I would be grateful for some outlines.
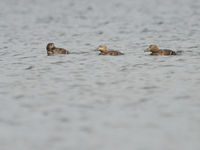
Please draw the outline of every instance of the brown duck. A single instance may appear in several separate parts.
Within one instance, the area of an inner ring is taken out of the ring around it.
[[[100,46],[96,49],[101,52],[100,53],[99,55],[108,55],[113,56],[120,55],[124,55],[124,54],[118,51],[116,51],[110,50],[109,52],[106,45],[98,45]]]
[[[47,55],[50,56],[54,54],[69,54],[69,51],[65,50],[67,49],[59,48],[55,47],[54,43],[48,43],[46,47],[47,51]]]
[[[157,45],[150,45],[148,49],[146,51],[150,52],[149,51],[152,53],[149,55],[176,55],[176,52],[173,51],[168,49],[159,49]]]

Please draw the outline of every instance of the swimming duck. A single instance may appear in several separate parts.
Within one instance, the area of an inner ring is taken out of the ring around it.
[[[69,54],[69,51],[66,50],[62,48],[59,48],[55,47],[54,43],[48,43],[46,48],[47,50],[47,55],[50,56],[54,54]]]
[[[176,55],[176,52],[173,51],[168,49],[159,49],[157,45],[150,45],[148,49],[146,51],[150,52],[148,51],[153,52],[149,55]]]
[[[96,49],[101,52],[100,53],[99,55],[109,55],[113,56],[120,55],[124,55],[124,54],[118,51],[116,51],[110,50],[109,52],[106,45],[98,45],[100,46]]]

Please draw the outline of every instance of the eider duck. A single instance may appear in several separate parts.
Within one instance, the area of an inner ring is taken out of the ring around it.
[[[168,49],[159,49],[157,45],[150,45],[148,49],[146,51],[150,52],[149,51],[152,53],[149,55],[176,55],[176,52],[173,51]]]
[[[99,45],[99,48],[98,46],[97,51],[100,51],[100,54],[98,55],[108,55],[113,56],[120,55],[124,55],[124,54],[118,51],[116,51],[110,50],[109,52],[106,45]]]
[[[59,48],[55,47],[54,43],[48,43],[46,47],[48,57],[49,56],[50,56],[54,54],[69,54],[69,51],[65,50],[67,49]]]

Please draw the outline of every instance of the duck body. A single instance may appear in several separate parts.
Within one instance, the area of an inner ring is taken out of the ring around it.
[[[106,52],[102,52],[98,55],[108,55],[112,56],[121,55],[125,55],[123,53],[116,51],[108,51]]]
[[[69,54],[69,50],[68,52],[66,49],[60,48],[55,47],[54,43],[51,43],[47,44],[47,48],[46,46],[47,51],[47,55],[50,56],[56,54]]]
[[[159,49],[159,51],[155,53],[152,52],[150,55],[176,55],[176,52],[172,51],[173,50],[163,49]]]
[[[164,55],[176,55],[176,52],[168,49],[159,49],[157,45],[150,45],[148,49],[146,50],[151,52],[150,56],[151,55],[155,56]]]
[[[100,45],[97,50],[100,51],[99,55],[107,55],[111,56],[124,55],[124,54],[118,51],[111,50],[107,50],[107,46],[103,45]]]

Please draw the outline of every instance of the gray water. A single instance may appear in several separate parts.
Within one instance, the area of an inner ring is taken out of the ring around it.
[[[0,0],[0,7],[0,140],[0,150],[200,150],[200,145],[200,33],[200,1],[196,0],[68,0]],[[151,44],[157,44],[162,48],[167,48],[183,52],[179,56],[151,56],[143,51]],[[65,48],[74,53],[67,55],[47,56],[45,47],[48,42],[54,42],[56,46]],[[100,44],[106,44],[109,48],[118,50],[126,54],[118,57],[107,56],[98,56],[98,52],[93,50]]]

